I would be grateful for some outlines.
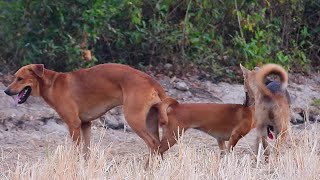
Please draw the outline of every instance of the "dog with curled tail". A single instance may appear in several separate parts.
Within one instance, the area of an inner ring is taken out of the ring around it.
[[[262,145],[265,150],[264,154],[268,157],[270,153],[270,149],[268,145],[267,138],[272,139],[276,139],[276,149],[279,150],[280,146],[283,142],[285,140],[289,125],[291,115],[290,104],[290,98],[289,94],[287,90],[288,82],[288,75],[286,71],[281,66],[274,64],[266,64],[260,68],[256,68],[251,71],[240,65],[244,78],[244,86],[245,90],[248,94],[248,104],[254,104],[255,108],[255,112],[256,126],[258,133],[256,148],[256,152],[258,152],[259,144],[262,140]],[[273,74],[279,76],[280,81],[272,81],[268,79],[268,76]]]

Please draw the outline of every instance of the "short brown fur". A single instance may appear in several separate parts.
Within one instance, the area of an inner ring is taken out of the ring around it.
[[[246,135],[254,126],[255,121],[253,120],[254,107],[249,107],[238,104],[225,104],[203,103],[197,103],[181,104],[171,98],[166,98],[156,106],[160,109],[159,118],[160,123],[163,129],[163,136],[159,150],[161,155],[176,143],[176,138],[181,135],[182,131],[191,128],[195,128],[207,133],[217,139],[219,147],[221,151],[225,150],[225,141],[229,141],[227,148],[227,150],[231,150],[237,143],[239,139]]]
[[[151,107],[165,98],[165,92],[161,85],[146,74],[142,72],[125,65],[115,64],[102,64],[89,68],[67,73],[61,73],[45,69],[42,64],[32,64],[20,68],[15,74],[15,78],[5,91],[9,95],[15,95],[22,91],[25,87],[29,86],[33,89],[31,95],[36,96],[41,96],[60,116],[68,126],[70,134],[78,145],[81,139],[81,133],[84,140],[85,153],[90,143],[91,126],[91,122],[116,106],[123,105],[125,118],[134,131],[141,137],[152,151],[156,151],[160,144],[158,129],[158,122],[156,109]]]
[[[285,139],[289,124],[290,116],[290,100],[286,90],[288,83],[288,77],[287,73],[281,66],[274,64],[267,64],[260,69],[258,68],[251,71],[247,69],[240,65],[244,76],[244,86],[249,95],[250,101],[255,104],[255,117],[257,124],[256,123],[258,134],[256,148],[256,152],[258,152],[258,144],[262,139],[262,144],[265,150],[265,155],[269,156],[270,152],[267,142],[267,128],[271,126],[274,128],[275,138],[279,137],[276,146],[279,151],[280,145]],[[273,74],[277,74],[280,78],[278,89],[271,91],[271,87],[266,86],[265,83],[267,76]]]

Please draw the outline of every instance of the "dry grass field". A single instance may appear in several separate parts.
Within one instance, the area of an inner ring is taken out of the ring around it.
[[[272,156],[269,163],[262,161],[260,157],[256,158],[251,152],[249,145],[246,150],[241,151],[241,146],[237,148],[234,152],[224,156],[220,156],[217,148],[196,147],[192,143],[192,138],[183,135],[178,144],[176,145],[166,153],[163,160],[159,157],[154,158],[149,167],[145,168],[147,154],[144,150],[141,154],[137,153],[113,154],[113,146],[103,147],[101,141],[103,137],[96,143],[92,145],[91,155],[88,161],[84,160],[75,147],[71,146],[68,140],[57,147],[47,151],[45,157],[36,161],[32,160],[17,163],[15,167],[5,172],[1,172],[1,179],[11,179],[15,180],[22,179],[47,180],[58,179],[145,179],[250,179],[303,179],[307,180],[312,179],[319,179],[320,169],[320,140],[319,125],[315,124],[309,124],[303,125],[299,128],[293,128],[287,139],[286,144],[278,158]],[[132,147],[121,147],[129,149]]]

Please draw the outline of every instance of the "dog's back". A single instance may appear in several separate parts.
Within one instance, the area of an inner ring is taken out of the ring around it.
[[[162,125],[169,123],[170,119],[175,119],[179,123],[184,124],[188,124],[189,127],[215,126],[219,124],[220,127],[225,126],[229,126],[232,128],[240,123],[244,122],[246,117],[251,117],[252,112],[250,107],[245,106],[240,104],[227,104],[205,103],[186,103],[180,104],[175,100],[168,97],[158,104],[158,108],[160,108],[162,113],[158,115],[161,117],[159,118]],[[250,124],[252,120],[249,118]]]
[[[187,124],[189,124],[196,127],[200,127],[213,126],[210,128],[228,127],[232,128],[245,121],[244,118],[249,116],[251,112],[249,108],[239,104],[226,104],[204,103],[188,103],[186,104],[180,104],[174,107],[169,115],[172,116],[179,117],[178,120],[186,122],[187,120],[191,121]],[[214,127],[218,125],[220,127]]]

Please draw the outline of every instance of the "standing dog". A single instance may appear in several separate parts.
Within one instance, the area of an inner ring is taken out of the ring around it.
[[[160,144],[158,128],[157,109],[151,107],[165,98],[165,92],[161,85],[146,74],[142,72],[125,65],[115,64],[102,64],[89,68],[67,73],[61,73],[45,69],[42,64],[32,64],[20,68],[15,74],[15,78],[5,91],[8,96],[17,95],[16,100],[18,104],[24,103],[30,95],[36,96],[40,96],[57,112],[67,125],[74,142],[79,144],[81,139],[81,133],[84,140],[84,151],[87,152],[90,144],[91,125],[91,121],[99,117],[116,106],[123,105],[125,118],[134,131],[141,137],[152,151],[156,151]]]
[[[262,144],[265,150],[265,156],[270,154],[266,139],[268,137],[271,139],[276,139],[279,135],[279,140],[278,139],[276,145],[279,149],[280,141],[283,142],[285,139],[289,124],[290,116],[290,98],[288,93],[286,89],[288,84],[288,77],[287,73],[281,66],[274,64],[267,64],[260,69],[258,68],[252,71],[245,68],[241,65],[240,66],[242,70],[244,78],[244,87],[248,94],[249,98],[249,102],[254,102],[255,106],[255,118],[257,122],[256,125],[259,136],[257,138],[256,150],[258,153],[258,144],[262,139]],[[280,82],[267,80],[267,76],[272,74],[277,74],[280,78]]]
[[[236,145],[240,138],[246,135],[254,126],[254,106],[249,107],[238,104],[225,104],[203,103],[198,103],[180,104],[175,100],[168,97],[158,104],[156,105],[159,110],[159,122],[163,129],[163,136],[159,150],[161,156],[170,147],[176,143],[176,137],[181,134],[183,130],[187,130],[189,128],[193,128],[198,129],[209,134],[217,139],[219,147],[221,151],[225,150],[225,141],[229,141],[227,148],[227,150],[231,150]]]

